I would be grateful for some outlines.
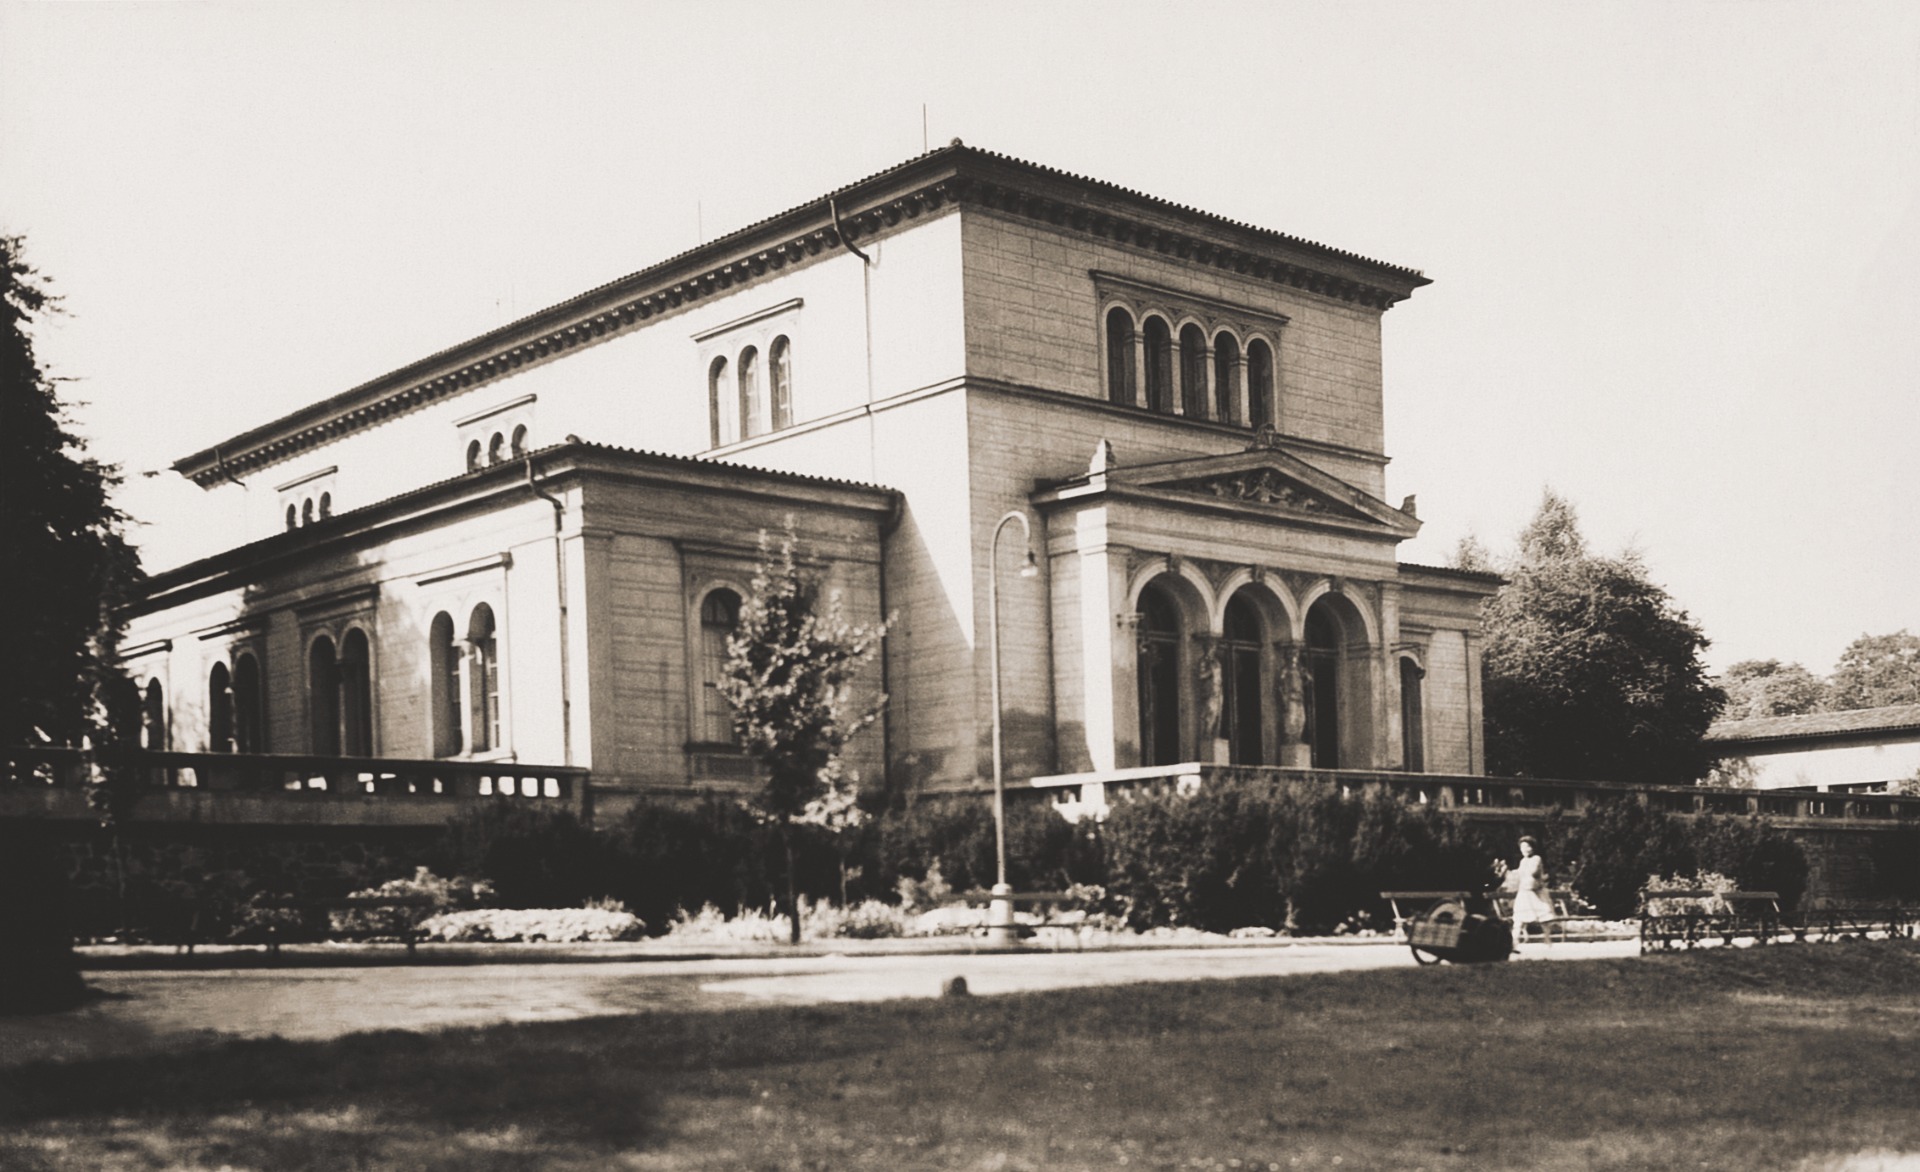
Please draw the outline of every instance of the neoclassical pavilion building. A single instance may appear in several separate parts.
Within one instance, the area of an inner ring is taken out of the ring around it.
[[[855,754],[864,778],[921,791],[973,788],[991,775],[991,636],[998,626],[1007,777],[1016,780],[1191,761],[1467,773],[1481,771],[1478,614],[1494,578],[1398,562],[1395,548],[1419,529],[1412,499],[1385,501],[1380,329],[1385,311],[1428,282],[1417,272],[955,143],[186,456],[175,467],[206,490],[200,523],[235,535],[226,552],[155,576],[122,646],[151,744],[186,750],[538,762],[588,767],[601,806],[643,791],[721,786],[748,776],[712,683],[755,565],[760,534],[792,519],[804,552],[859,619],[897,618],[872,684],[891,696],[882,726]],[[1039,573],[1022,575],[1027,533]]]

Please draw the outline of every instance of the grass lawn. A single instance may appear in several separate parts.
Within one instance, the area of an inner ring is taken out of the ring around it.
[[[428,1034],[370,1033],[325,1043],[237,1042],[155,1057],[35,1064],[0,1070],[0,1169],[578,1169],[1647,1168],[1829,1168],[1855,1153],[1920,1153],[1920,944],[1887,942],[1720,949],[1639,959],[1395,970],[837,1007],[674,1012]]]

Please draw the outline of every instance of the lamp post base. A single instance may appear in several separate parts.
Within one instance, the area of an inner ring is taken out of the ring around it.
[[[1016,948],[1021,943],[1015,918],[1012,887],[1007,884],[996,884],[992,889],[992,897],[988,906],[986,938],[989,946],[996,948]]]

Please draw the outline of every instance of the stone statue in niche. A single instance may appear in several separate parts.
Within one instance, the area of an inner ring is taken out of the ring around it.
[[[1297,744],[1303,739],[1306,721],[1305,704],[1305,686],[1299,650],[1291,644],[1278,644],[1275,650],[1281,706],[1281,740],[1283,744]]]
[[[1197,671],[1202,720],[1201,734],[1203,741],[1209,741],[1220,736],[1224,702],[1223,672],[1219,657],[1212,648],[1203,644],[1198,658]]]

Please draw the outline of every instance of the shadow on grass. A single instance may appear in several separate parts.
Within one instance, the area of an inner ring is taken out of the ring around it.
[[[27,1139],[0,1143],[0,1155],[25,1167],[62,1167],[49,1154],[68,1141],[146,1148],[148,1166],[173,1166],[503,1168],[563,1153],[589,1167],[610,1151],[658,1148],[679,1128],[725,1122],[756,1143],[790,1142],[758,1111],[779,1109],[788,1128],[839,1127],[851,1151],[872,1150],[875,1127],[911,1133],[946,1118],[965,1145],[982,1119],[1046,1118],[1048,1129],[1095,1139],[1142,1128],[1146,1143],[1198,1143],[1228,1133],[1258,1152],[1279,1113],[1370,1147],[1373,1159],[1399,1158],[1412,1135],[1454,1135],[1468,1118],[1497,1141],[1505,1114],[1557,1109],[1566,1141],[1640,1127],[1686,1134],[1707,1122],[1736,1134],[1809,1115],[1847,1126],[1849,1110],[1888,1111],[1915,1091],[1911,1077],[1891,1076],[1914,1036],[1907,1018],[1855,1017],[1876,1007],[1913,1014],[1920,947],[1892,944],[1787,946],[1622,960],[1364,972],[1134,986],[884,1004],[662,1013],[416,1034],[389,1030],[322,1042],[246,1041],[158,1056],[33,1064],[0,1070],[0,1132],[19,1129]],[[1211,1090],[1224,1105],[1213,1121],[1167,1099],[1168,1085]],[[1379,1120],[1353,1110],[1355,1103],[1393,1104]],[[1765,1082],[1791,1058],[1801,1074]]]

